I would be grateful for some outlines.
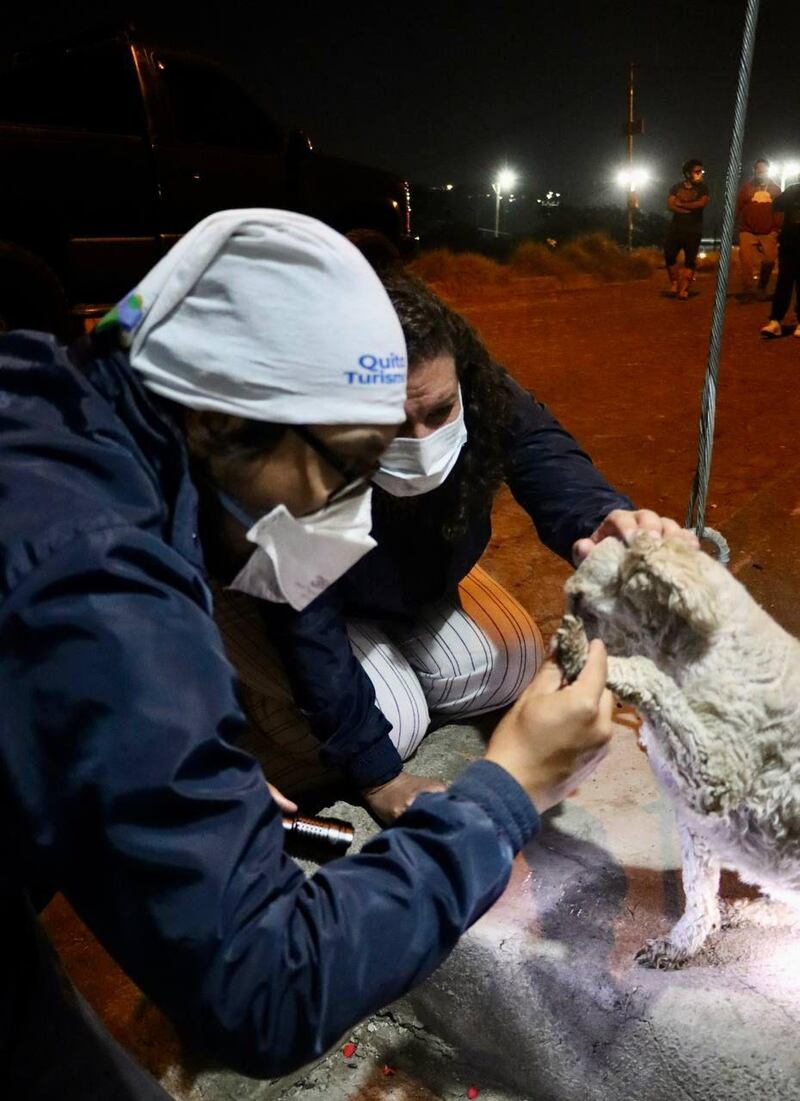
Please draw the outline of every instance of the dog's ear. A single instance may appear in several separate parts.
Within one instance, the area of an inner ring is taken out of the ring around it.
[[[654,539],[644,532],[634,537],[622,566],[621,596],[629,601],[651,623],[668,618],[677,619],[692,629],[694,633],[707,637],[722,623],[715,589],[710,585],[703,554],[678,538]]]

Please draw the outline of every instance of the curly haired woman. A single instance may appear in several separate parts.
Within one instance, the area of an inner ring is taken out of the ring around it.
[[[245,707],[253,727],[253,751],[269,764],[269,775],[280,788],[296,793],[320,780],[320,769],[339,769],[360,789],[371,811],[386,822],[400,815],[419,791],[441,789],[437,781],[403,772],[403,764],[414,752],[431,725],[501,709],[515,700],[532,679],[544,655],[540,632],[527,611],[477,564],[491,537],[491,505],[504,482],[534,523],[540,539],[552,551],[571,562],[584,556],[606,534],[624,537],[637,526],[660,533],[680,530],[675,522],[635,507],[609,484],[554,416],[495,363],[471,327],[418,280],[391,267],[382,279],[405,333],[409,362],[406,421],[384,455],[374,479],[372,536],[378,544],[337,583],[301,612],[231,592],[220,593],[215,612],[230,656],[242,680]]]

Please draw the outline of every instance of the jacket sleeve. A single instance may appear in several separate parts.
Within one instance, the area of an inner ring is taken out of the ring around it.
[[[392,726],[378,707],[372,682],[355,655],[348,635],[341,601],[334,586],[299,613],[288,605],[260,603],[265,624],[285,667],[295,700],[309,722],[312,731],[321,743],[320,756],[323,762],[341,770],[360,788],[365,789],[388,781],[402,770],[402,761],[389,735]]]
[[[611,486],[572,437],[546,408],[509,377],[508,384],[512,394],[512,421],[509,435],[506,480],[516,500],[529,514],[543,543],[570,563],[574,540],[590,535],[613,509],[634,509],[631,500]]]
[[[13,823],[10,838],[23,876],[43,869],[134,981],[166,1011],[202,1052],[250,1075],[273,1077],[317,1057],[353,1024],[424,978],[449,953],[460,934],[488,908],[507,883],[513,854],[534,833],[537,819],[528,799],[508,773],[487,761],[472,764],[447,793],[421,795],[396,826],[377,835],[358,855],[335,860],[309,879],[284,853],[281,817],[255,761],[233,745],[245,722],[235,703],[234,680],[196,572],[159,540],[127,527],[73,537],[19,579],[0,607],[0,688],[5,705],[0,753],[6,798],[1,817]]]

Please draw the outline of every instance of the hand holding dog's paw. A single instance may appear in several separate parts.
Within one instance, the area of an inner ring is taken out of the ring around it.
[[[559,803],[591,773],[606,753],[612,730],[613,698],[605,686],[607,671],[606,651],[602,643],[596,640],[588,649],[585,664],[573,683],[565,686],[560,669],[552,659],[547,661],[518,701],[498,725],[489,743],[486,758],[505,768],[528,793],[540,813]]]

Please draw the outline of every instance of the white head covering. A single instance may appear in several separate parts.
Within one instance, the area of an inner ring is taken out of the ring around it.
[[[357,248],[338,233],[313,218],[282,210],[246,209],[214,213],[187,233],[100,325],[119,325],[130,351],[130,361],[152,391],[190,408],[224,412],[255,420],[293,424],[400,424],[405,420],[406,348],[401,326],[380,281]]]

